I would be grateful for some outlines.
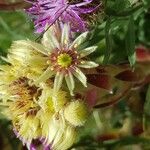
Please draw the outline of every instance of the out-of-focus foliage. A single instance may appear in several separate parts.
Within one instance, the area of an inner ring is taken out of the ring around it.
[[[96,43],[97,44],[98,42],[99,47],[99,51],[96,53],[102,56],[96,59],[101,63],[103,62],[106,63],[118,63],[125,62],[127,57],[128,57],[130,63],[132,66],[135,62],[135,51],[134,47],[138,45],[143,44],[150,47],[149,42],[149,22],[150,15],[148,9],[149,6],[148,1],[144,3],[143,1],[136,1],[122,0],[124,1],[116,0],[107,0],[104,6],[104,18],[101,22],[101,24],[97,24],[97,26],[94,26],[91,42],[90,44]]]
[[[22,148],[22,144],[20,143],[18,139],[16,139],[15,134],[14,134],[11,126],[9,121],[4,119],[5,118],[0,118],[0,140],[1,150],[7,150],[5,149],[10,150],[14,150],[18,149],[18,150]]]
[[[17,12],[0,12],[0,54],[2,55],[6,55],[7,51],[10,46],[12,42],[12,41],[17,40],[31,38],[29,39],[34,39],[33,26],[30,22],[30,21],[24,13],[20,11],[15,11]]]
[[[91,116],[91,120],[87,124],[84,130],[81,130],[81,137],[73,147],[79,150],[118,150],[122,149],[129,150],[127,149],[136,150],[150,150],[150,68],[150,0],[102,0],[101,11],[96,18],[98,19],[92,24],[89,40],[85,42],[85,45],[98,45],[97,51],[93,54],[91,58],[101,64],[98,70],[93,70],[93,72],[87,73],[88,81],[90,85],[84,96],[91,98],[88,100],[90,106],[95,106],[95,110]],[[27,38],[35,40],[38,36],[34,34],[33,26],[29,19],[22,10],[16,11],[12,10],[8,11],[0,11],[0,55],[6,56],[8,48],[9,48],[13,40],[23,39],[27,39]],[[16,142],[12,140],[12,133],[9,129],[11,125],[1,117],[0,124],[0,136],[2,143],[9,146],[9,148],[5,147],[5,149],[17,149]],[[127,65],[124,63],[130,63]]]

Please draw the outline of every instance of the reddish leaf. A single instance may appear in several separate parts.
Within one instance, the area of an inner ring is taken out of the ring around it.
[[[149,64],[138,63],[137,65],[136,63],[135,69],[133,72],[128,64],[120,65],[114,67],[113,65],[101,66],[97,68],[96,67],[95,73],[93,70],[91,74],[87,74],[87,80],[89,84],[87,89],[83,92],[86,99],[91,108],[96,101],[96,106],[95,104],[94,108],[103,108],[108,107],[114,105],[124,98],[125,97],[129,96],[131,90],[136,90],[140,88],[142,86],[150,82],[150,76],[149,78],[150,73],[149,68]],[[90,73],[90,72],[91,71],[87,72]]]
[[[87,77],[87,82],[97,87],[105,89],[111,92],[112,92],[111,81],[111,76],[103,74],[90,74],[86,75]]]
[[[126,70],[122,72],[115,76],[115,78],[120,79],[118,80],[126,81],[135,82],[141,80],[141,75],[136,72],[134,72],[130,70]]]
[[[150,75],[147,76],[142,80],[138,82],[135,83],[133,87],[136,88],[140,88],[145,85],[149,83],[150,83]]]
[[[100,141],[106,141],[119,139],[120,137],[119,133],[115,132],[117,133],[111,133],[100,135],[97,137],[97,140]]]
[[[150,62],[150,51],[143,47],[140,47],[136,49],[136,58],[138,62]]]
[[[86,102],[87,103],[89,108],[93,108],[96,104],[98,96],[97,93],[96,89],[92,88],[94,89],[91,89],[87,91],[85,96]]]
[[[132,134],[135,136],[137,136],[143,133],[144,132],[143,127],[143,126],[140,122],[136,122],[136,123],[132,128]]]

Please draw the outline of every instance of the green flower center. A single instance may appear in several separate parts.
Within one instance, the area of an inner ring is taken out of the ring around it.
[[[64,54],[60,54],[57,58],[57,63],[62,67],[66,68],[70,66],[72,62],[72,58],[69,54],[63,53]]]

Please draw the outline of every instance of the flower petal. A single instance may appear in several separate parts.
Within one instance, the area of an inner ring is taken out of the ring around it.
[[[68,48],[69,40],[69,28],[68,24],[64,24],[62,31],[61,42],[62,46],[67,46]]]
[[[60,124],[58,124],[55,120],[55,118],[51,118],[50,122],[48,119],[47,123],[48,121],[48,126],[46,134],[46,138],[44,142],[44,144],[48,145],[52,143],[52,142],[55,138],[59,130]]]
[[[74,82],[73,76],[69,71],[69,75],[68,73],[65,77],[67,85],[69,89],[71,95],[73,96],[74,95],[73,92],[75,83]]]
[[[28,62],[24,62],[27,64],[31,66],[32,67],[40,67],[45,68],[46,64],[47,66],[47,60],[49,60],[45,57],[37,56],[31,56],[30,58],[29,56]],[[33,68],[34,70],[37,68]]]
[[[95,8],[81,8],[77,7],[79,8],[74,8],[74,11],[77,11],[84,14],[90,13],[97,9],[97,7]]]
[[[80,58],[82,58],[90,54],[96,50],[97,48],[97,46],[92,46],[87,48],[86,48],[82,50],[78,53],[80,53]]]
[[[98,64],[94,63],[96,62],[90,61],[82,61],[81,64],[78,65],[79,67],[84,68],[93,68],[98,67]]]
[[[93,0],[87,0],[87,1],[76,4],[70,6],[76,7],[79,7],[84,6],[91,3]]]
[[[77,133],[76,129],[71,126],[67,126],[65,129],[65,132],[63,136],[63,140],[61,140],[61,143],[57,144],[57,147],[56,145],[55,149],[60,150],[64,150],[68,149],[71,145],[74,145],[72,144],[76,141],[77,137]]]
[[[45,55],[48,55],[48,52],[44,46],[38,43],[32,42],[33,41],[28,41],[33,48],[37,51]]]
[[[49,50],[55,49],[56,48],[60,48],[60,46],[57,38],[54,33],[55,33],[55,26],[54,25],[48,29],[44,34],[42,40],[42,42],[44,46],[49,48]]]
[[[51,69],[51,67],[48,67],[44,73],[35,81],[35,84],[37,84],[41,82],[44,82],[54,74]]]
[[[86,77],[80,69],[76,68],[75,67],[75,72],[73,73],[75,77],[79,79],[82,84],[86,87],[87,87],[87,81]]]
[[[88,32],[85,32],[83,33],[74,40],[70,47],[70,49],[75,48],[76,48],[82,43],[83,43],[88,34]]]
[[[63,78],[64,78],[64,74],[63,73],[57,72],[56,77],[55,75],[54,86],[54,92],[58,92],[62,84]]]
[[[62,121],[57,122],[59,123],[59,125],[58,129],[57,134],[56,134],[52,144],[52,149],[58,149],[56,148],[58,144],[59,146],[62,141],[62,139],[64,135],[64,131],[66,130],[65,125],[64,126]],[[59,117],[61,117],[60,115]],[[56,122],[55,123],[56,125]]]
[[[65,13],[66,14],[64,18],[64,19],[67,23],[67,19],[70,23],[71,25],[72,23],[72,31],[77,32],[82,31],[80,32],[86,31],[86,27],[85,23],[81,18],[78,13],[79,12],[77,12],[72,9],[68,9]],[[68,20],[69,18],[70,20],[71,21]]]

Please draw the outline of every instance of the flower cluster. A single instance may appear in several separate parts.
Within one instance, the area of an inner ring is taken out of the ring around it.
[[[43,149],[50,148],[60,150],[64,150],[68,148],[75,142],[77,134],[77,128],[84,125],[88,115],[88,111],[85,104],[82,100],[78,99],[74,100],[70,98],[68,94],[64,91],[60,90],[53,96],[52,82],[51,81],[44,83],[41,82],[38,86],[33,84],[32,80],[26,77],[18,77],[14,75],[11,71],[13,67],[11,66],[1,66],[1,80],[0,93],[2,101],[1,100],[0,105],[4,105],[6,107],[4,110],[5,115],[11,120],[13,125],[14,131],[18,138],[25,144],[29,147],[31,147],[33,140],[39,140],[43,145]]]
[[[72,97],[74,94],[75,81],[74,76],[85,86],[87,86],[86,77],[81,69],[97,67],[98,65],[91,61],[87,61],[86,57],[96,50],[96,46],[86,48],[82,48],[81,44],[85,41],[88,34],[87,31],[83,33],[73,41],[69,38],[70,32],[70,25],[64,24],[63,28],[58,25],[53,25],[43,36],[40,44],[29,40],[22,40],[13,42],[8,54],[7,58],[2,58],[9,64],[0,66],[0,105],[5,106],[4,113],[12,122],[15,134],[25,144],[29,147],[33,147],[33,141],[36,140],[40,141],[45,149],[48,147],[55,150],[63,150],[67,149],[76,141],[77,131],[80,126],[83,126],[87,118],[89,112],[86,105],[83,100]],[[64,92],[65,86],[69,88],[70,94],[65,91]],[[65,77],[66,85],[62,84]]]
[[[68,149],[76,140],[79,127],[83,126],[88,117],[89,111],[85,102],[81,99],[75,98],[74,95],[75,83],[79,80],[84,87],[87,87],[87,81],[85,73],[84,75],[84,70],[99,66],[95,62],[88,60],[87,56],[93,52],[98,48],[95,46],[85,47],[88,35],[88,31],[84,32],[75,39],[71,31],[86,31],[86,23],[81,18],[81,14],[90,13],[96,8],[83,8],[83,6],[90,4],[93,0],[84,0],[84,2],[74,3],[73,1],[61,0],[38,0],[33,2],[29,1],[34,5],[27,10],[34,18],[37,30],[39,32],[45,31],[41,40],[39,43],[29,40],[19,40],[14,42],[10,48],[8,53],[7,58],[2,58],[8,63],[0,66],[0,105],[5,106],[3,112],[12,122],[14,132],[19,139],[31,150],[35,149],[34,141],[38,141],[43,145],[43,149],[64,150]],[[63,83],[65,79],[66,84]],[[52,23],[53,25],[49,27]]]

